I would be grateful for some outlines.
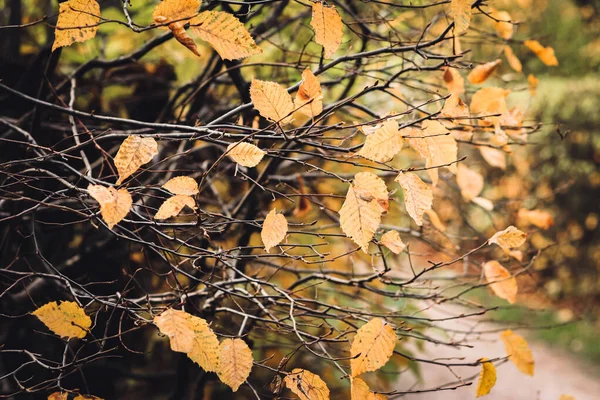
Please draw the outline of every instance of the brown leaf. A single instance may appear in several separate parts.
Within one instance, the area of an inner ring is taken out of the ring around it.
[[[534,225],[541,229],[546,230],[554,225],[554,220],[553,216],[549,213],[544,211],[539,210],[535,210],[519,209],[518,213],[518,217],[519,223],[525,225],[529,224]]]
[[[522,72],[522,65],[520,61],[516,56],[513,51],[511,47],[507,45],[507,46],[504,47],[504,53],[509,65],[514,71],[518,72]]]
[[[395,254],[400,254],[406,246],[403,242],[398,232],[399,231],[391,230],[383,234],[380,241],[382,244]]]
[[[472,11],[471,10],[471,0],[451,0],[451,13],[454,19],[454,29],[455,35],[459,35],[464,33],[467,31],[470,24]]]
[[[47,400],[67,400],[68,398],[68,392],[54,392],[47,397]]]
[[[97,0],[69,0],[59,4],[59,12],[56,27],[54,32],[55,36],[52,48],[52,52],[59,47],[68,46],[76,42],[83,42],[95,37],[98,29],[98,25],[100,21],[100,8]]]
[[[535,363],[527,342],[524,338],[510,330],[506,330],[500,335],[505,346],[506,352],[510,359],[521,372],[533,376]]]
[[[160,25],[167,24],[168,29],[172,31],[175,38],[182,44],[197,56],[200,56],[197,50],[196,44],[193,40],[187,33],[184,27],[196,13],[201,3],[197,0],[162,0],[155,8],[152,15],[155,23]]]
[[[331,57],[340,46],[343,34],[343,26],[341,17],[334,6],[324,6],[322,2],[314,2],[312,5],[312,16],[311,25],[315,32],[315,41],[324,47],[324,56],[327,58]]]
[[[513,248],[519,247],[526,241],[527,235],[513,226],[509,226],[509,227],[502,231],[497,232],[488,240],[488,244],[496,244],[504,250],[507,251]]]
[[[459,95],[465,92],[464,84],[464,80],[457,69],[449,67],[445,67],[443,77],[443,79],[449,92],[456,95]]]
[[[357,154],[369,160],[380,162],[388,162],[401,150],[403,141],[398,129],[398,123],[394,120],[390,119],[383,123],[382,127],[377,130],[373,133],[368,135],[364,144]]]
[[[388,398],[382,394],[376,394],[371,392],[367,384],[362,379],[358,378],[351,378],[351,400],[385,400]]]
[[[169,198],[164,202],[162,203],[154,217],[154,219],[161,220],[167,219],[178,215],[182,210],[186,206],[193,210],[197,209],[195,201],[191,196],[185,195],[176,195]]]
[[[127,178],[138,170],[142,165],[147,163],[152,160],[153,157],[158,154],[158,146],[156,141],[150,137],[143,138],[137,135],[132,135],[127,137],[121,145],[114,159],[114,162],[119,174],[119,178],[115,184],[119,185]]]
[[[545,47],[541,45],[538,41],[532,40],[526,40],[524,43],[526,47],[527,47],[536,54],[541,61],[546,65],[551,66],[558,66],[558,61],[555,55],[553,48],[549,47]]]
[[[494,10],[490,15],[498,21],[494,21],[494,26],[499,37],[504,38],[502,39],[509,40],[512,36],[514,31],[514,27],[512,23],[506,21],[512,21],[510,14],[506,11],[502,11]]]
[[[516,278],[511,275],[509,271],[501,265],[498,261],[493,260],[484,264],[484,272],[487,282],[490,283],[490,287],[495,294],[499,297],[506,300],[511,304],[515,303],[518,290],[518,286]]]

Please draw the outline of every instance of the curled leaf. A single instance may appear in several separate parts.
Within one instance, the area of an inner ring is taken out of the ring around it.
[[[498,59],[497,60],[480,65],[476,66],[469,74],[467,78],[473,84],[480,84],[486,81],[496,69],[500,64],[502,60]]]
[[[558,61],[555,55],[553,48],[549,47],[545,47],[535,40],[526,40],[524,43],[526,47],[533,51],[544,64],[550,66],[558,66]]]
[[[168,28],[172,31],[175,38],[178,41],[191,51],[197,56],[200,56],[197,50],[196,42],[188,35],[184,27],[197,12],[200,5],[199,0],[162,0],[156,7],[153,12],[153,21],[157,24],[167,24]]]
[[[486,358],[483,358],[480,360],[481,364],[481,369],[479,377],[476,388],[476,397],[480,397],[489,394],[496,382],[496,370],[494,364]]]
[[[298,110],[297,111],[311,118],[314,118],[322,112],[323,108],[322,100],[323,94],[318,78],[314,75],[310,69],[306,68],[302,74],[302,82],[299,87],[295,100],[295,106]]]
[[[518,72],[522,72],[522,65],[520,61],[516,56],[513,51],[511,47],[507,45],[507,46],[504,47],[504,53],[509,65],[514,71]]]

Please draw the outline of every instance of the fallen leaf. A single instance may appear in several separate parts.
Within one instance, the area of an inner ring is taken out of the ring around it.
[[[513,51],[511,47],[507,45],[507,46],[504,47],[504,53],[510,67],[515,71],[521,73],[522,71],[522,65],[520,61],[516,56]]]
[[[533,51],[544,64],[548,66],[558,66],[558,61],[555,55],[553,48],[549,47],[545,47],[535,40],[526,40],[524,43],[526,47]]]

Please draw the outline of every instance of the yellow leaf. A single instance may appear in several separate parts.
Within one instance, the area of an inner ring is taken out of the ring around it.
[[[351,378],[351,400],[384,400],[388,398],[384,395],[380,394],[376,394],[371,392],[367,384],[362,379],[358,378]]]
[[[295,106],[298,110],[297,111],[311,118],[314,118],[322,112],[323,108],[322,101],[323,95],[321,87],[318,79],[308,67],[302,72],[302,82],[299,87],[295,100]]]
[[[111,229],[118,223],[123,220],[130,210],[132,205],[132,198],[128,191],[124,188],[117,190],[112,187],[106,187],[99,185],[89,185],[87,189],[89,195],[95,199],[100,205],[100,209],[102,217],[110,229]]]
[[[512,23],[505,21],[511,21],[511,17],[509,13],[505,11],[498,11],[496,10],[491,13],[491,16],[497,20],[494,22],[494,26],[499,37],[503,38],[503,39],[507,40],[511,38],[513,34],[514,28]]]
[[[442,110],[442,114],[449,117],[458,119],[459,118],[469,117],[469,109],[467,105],[462,101],[458,95],[452,93],[448,99],[445,102],[444,106]]]
[[[425,213],[429,218],[432,225],[437,229],[442,232],[446,232],[446,227],[442,222],[438,214],[432,209],[428,210],[426,210]]]
[[[516,278],[511,275],[509,271],[501,265],[498,261],[492,260],[484,264],[484,272],[487,282],[490,283],[490,287],[495,294],[499,297],[506,300],[511,304],[515,303],[518,290]]]
[[[505,114],[508,110],[506,102],[506,98],[511,91],[494,87],[487,87],[479,90],[473,95],[470,106],[471,108],[471,113],[475,116],[483,115],[486,116],[483,121],[493,125],[494,118],[498,117],[486,117],[494,114]]]
[[[153,11],[153,21],[157,24],[167,24],[168,28],[172,31],[176,40],[182,44],[197,56],[200,56],[197,50],[196,44],[193,40],[187,33],[184,27],[197,12],[200,5],[199,0],[162,0]]]
[[[351,376],[355,377],[365,372],[375,371],[386,364],[393,353],[397,340],[396,334],[390,325],[386,324],[384,320],[380,318],[374,318],[359,329],[351,345]]]
[[[322,2],[314,2],[312,6],[312,16],[311,25],[315,32],[315,41],[324,47],[324,56],[327,58],[331,57],[340,46],[343,34],[343,26],[341,18],[334,5],[330,7],[322,5]]]
[[[282,242],[286,237],[288,229],[288,222],[283,214],[278,214],[274,208],[268,214],[264,221],[261,233],[261,237],[267,253],[272,248]]]
[[[295,368],[286,376],[284,380],[287,387],[302,400],[329,400],[330,392],[326,384],[318,375],[314,374],[307,370],[298,368]]]
[[[400,184],[404,191],[404,199],[405,207],[408,213],[418,226],[422,226],[423,222],[422,218],[424,213],[432,207],[433,195],[432,189],[420,179],[418,175],[414,173],[401,173],[394,179]]]
[[[171,348],[174,351],[186,353],[191,360],[197,363],[205,370],[209,372],[217,372],[219,364],[219,343],[217,337],[204,319],[192,315],[180,310],[168,309],[161,314],[154,317],[153,323],[159,328],[160,332],[169,337]]]
[[[486,81],[489,77],[496,69],[501,62],[498,58],[497,60],[480,65],[476,66],[469,74],[467,78],[473,84],[480,84]]]
[[[136,135],[132,135],[127,137],[121,145],[114,159],[114,162],[119,174],[119,178],[116,184],[119,185],[127,178],[134,173],[144,164],[152,160],[153,157],[158,154],[158,146],[156,141],[150,137],[143,138]]]
[[[84,338],[91,326],[92,322],[89,316],[85,312],[77,303],[69,301],[64,301],[59,304],[56,302],[50,302],[32,312],[36,317],[54,333],[60,337],[75,338]]]
[[[238,143],[233,143],[228,146],[226,151],[227,155],[233,159],[237,163],[243,166],[251,168],[257,166],[263,158],[266,152],[262,150],[253,144],[244,142]]]
[[[504,47],[504,51],[505,57],[506,57],[510,67],[515,71],[520,73],[521,71],[522,73],[522,65],[520,61],[516,56],[513,51],[511,47],[507,45],[507,46]]]
[[[569,395],[563,394],[562,394],[559,399],[560,400],[576,400],[575,397]]]
[[[96,396],[90,395],[85,395],[79,394],[73,399],[76,400],[104,400],[101,398]]]
[[[68,392],[54,392],[47,397],[47,400],[67,400],[68,398]]]
[[[520,209],[518,212],[518,219],[521,224],[525,225],[529,224],[534,225],[541,229],[545,230],[550,228],[554,223],[553,216],[549,213],[544,211],[538,210],[534,210]]]
[[[364,144],[357,154],[369,160],[380,162],[388,162],[401,150],[403,142],[402,137],[399,132],[397,121],[390,119],[385,122],[375,133],[368,135]]]
[[[526,40],[524,43],[526,47],[527,47],[536,54],[541,61],[546,65],[551,66],[558,66],[558,62],[554,52],[553,48],[549,47],[545,47],[541,45],[538,41],[532,40]]]
[[[425,140],[429,149],[429,155],[426,161],[426,167],[431,169],[427,171],[433,182],[433,186],[436,186],[438,178],[438,169],[433,167],[444,165],[451,173],[456,174],[457,170],[456,161],[458,157],[457,153],[458,147],[454,138],[448,134],[448,130],[438,121],[427,120],[423,122]]]
[[[458,165],[457,178],[457,183],[461,191],[462,196],[468,201],[470,201],[479,195],[483,189],[484,185],[484,178],[477,172],[469,168],[461,163]]]
[[[526,241],[527,235],[513,226],[509,226],[509,227],[502,231],[497,232],[488,240],[488,244],[496,244],[506,251],[520,246]]]
[[[481,367],[482,367],[476,389],[476,397],[480,397],[489,394],[491,390],[494,386],[496,382],[496,370],[494,365],[491,361],[490,363],[487,358],[481,358]]]
[[[464,84],[464,80],[456,68],[446,67],[443,75],[443,79],[449,92],[453,94],[459,95],[465,92]]]
[[[291,97],[284,87],[274,82],[265,81],[253,79],[250,88],[250,96],[255,108],[263,117],[275,122],[286,124],[293,120],[291,113],[294,111],[294,105]]]
[[[161,187],[176,195],[187,195],[191,196],[199,193],[199,188],[197,182],[193,178],[185,176],[179,176],[171,179]]]
[[[381,240],[380,240],[382,244],[395,254],[400,254],[406,246],[403,242],[398,232],[394,230],[390,230],[382,235]]]
[[[454,23],[455,35],[459,35],[466,32],[470,24],[472,11],[471,12],[471,8],[472,0],[451,0],[451,13],[454,19]]]
[[[232,388],[233,392],[237,391],[240,385],[244,383],[250,374],[253,364],[253,358],[251,350],[243,340],[236,338],[234,339],[225,339],[221,342],[220,347],[219,367],[217,373],[220,380]]]
[[[59,47],[68,46],[76,42],[83,42],[95,37],[98,29],[98,25],[100,21],[100,8],[97,0],[69,0],[59,4],[59,14],[55,30],[55,39],[52,47],[52,51]]]
[[[219,54],[224,59],[232,60],[239,59],[262,53],[262,49],[258,47],[248,31],[242,23],[233,15],[225,12],[213,11],[204,11],[190,21],[190,31],[203,40],[207,41]]]
[[[539,83],[539,79],[534,76],[533,74],[529,74],[527,78],[528,80],[529,86],[529,90],[532,96],[535,96],[536,92],[536,89]]]
[[[530,349],[529,348],[528,344],[524,338],[510,330],[506,330],[500,335],[505,346],[506,352],[510,359],[521,372],[533,376],[535,363]]]
[[[495,167],[505,170],[506,168],[506,159],[505,154],[503,151],[487,146],[479,146],[479,150],[481,155],[488,164]]]
[[[185,195],[176,195],[169,198],[162,203],[154,217],[154,219],[161,220],[167,219],[178,215],[182,210],[186,206],[193,210],[197,209],[195,201],[191,196]]]
[[[358,194],[364,198],[362,199],[373,197],[379,204],[383,212],[387,212],[389,207],[389,201],[387,188],[384,181],[376,175],[370,172],[360,172],[355,175],[354,182],[355,189]]]

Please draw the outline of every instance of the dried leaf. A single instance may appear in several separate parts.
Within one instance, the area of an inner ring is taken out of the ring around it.
[[[121,145],[114,159],[114,162],[119,174],[119,178],[116,184],[119,185],[127,178],[137,171],[142,165],[151,161],[154,156],[158,154],[158,146],[156,141],[150,137],[143,138],[136,135],[132,135],[127,137]]]
[[[499,168],[505,170],[507,165],[506,164],[506,157],[504,152],[500,150],[487,146],[479,146],[479,150],[481,155],[487,163],[491,166]]]
[[[157,24],[167,24],[168,28],[172,31],[175,38],[182,44],[197,56],[200,56],[197,50],[196,42],[187,34],[184,27],[197,12],[201,2],[197,0],[162,0],[154,10],[152,15],[153,21]]]
[[[276,209],[272,209],[265,218],[261,232],[261,237],[267,253],[272,248],[282,242],[286,237],[288,229],[288,222],[283,214],[277,214]]]
[[[506,98],[511,91],[500,88],[492,87],[487,87],[479,90],[473,95],[470,106],[472,115],[477,116],[487,116],[479,123],[483,122],[492,125],[497,117],[486,117],[495,114],[505,114],[508,110],[506,102]]]
[[[516,56],[513,51],[511,47],[507,45],[507,46],[504,47],[504,53],[510,67],[515,71],[521,73],[522,71],[522,65],[520,61]]]
[[[324,47],[324,56],[327,58],[331,57],[340,46],[343,34],[343,26],[341,17],[334,6],[324,6],[322,2],[314,2],[312,6],[312,16],[311,25],[315,32],[315,41]]]
[[[442,124],[437,121],[423,121],[424,131],[414,130],[411,133],[411,138],[406,138],[409,143],[426,161],[427,174],[431,177],[434,186],[436,186],[438,181],[438,170],[441,166],[445,166],[451,173],[456,173],[457,169],[456,164],[458,147],[455,139],[449,134],[447,129]]]
[[[364,380],[357,378],[351,378],[351,400],[384,400],[388,398],[384,395],[380,394],[376,394],[370,391],[368,386]]]
[[[418,226],[422,226],[423,222],[422,218],[425,211],[432,208],[433,194],[431,187],[430,187],[420,179],[418,175],[414,173],[401,173],[394,179],[400,184],[404,191],[404,199],[405,207],[408,213]]]
[[[469,109],[467,105],[462,101],[458,95],[452,93],[446,101],[442,110],[442,114],[449,117],[458,119],[459,118],[464,118],[469,116]]]
[[[535,363],[530,349],[525,339],[519,335],[516,334],[510,330],[506,330],[500,335],[505,346],[506,352],[510,359],[521,372],[533,376]]]
[[[526,241],[527,235],[513,226],[509,226],[509,227],[502,231],[497,232],[487,241],[490,245],[494,243],[506,251],[520,246]]]
[[[262,49],[258,47],[248,31],[242,23],[233,15],[225,12],[215,11],[204,11],[190,21],[190,29],[193,34],[206,41],[212,46],[223,59],[231,60],[244,58],[257,54],[262,53]]]
[[[527,40],[523,43],[532,51],[533,51],[544,64],[548,66],[558,66],[558,61],[555,55],[553,48],[549,47],[545,47],[541,45],[538,41],[532,40]]]
[[[68,392],[54,392],[47,397],[47,400],[67,400],[68,398]]]
[[[104,400],[101,398],[96,396],[90,395],[85,395],[79,394],[73,399],[76,400]]]
[[[387,188],[384,181],[375,174],[368,172],[361,172],[356,174],[353,183],[355,187],[355,190],[364,200],[369,201],[373,198],[378,202],[383,212],[387,212],[389,207],[389,201]]]
[[[265,81],[253,79],[251,84],[250,91],[251,99],[255,108],[263,117],[275,122],[278,122],[284,125],[292,121],[292,113],[294,110],[294,105],[291,97],[284,87],[274,82]]]
[[[329,400],[330,392],[326,384],[318,375],[314,374],[307,370],[298,368],[295,368],[286,376],[284,380],[287,387],[302,400]]]
[[[491,390],[494,386],[496,382],[496,370],[494,365],[491,361],[490,363],[487,358],[480,359],[482,368],[479,377],[476,389],[476,397],[480,397],[489,394]]]
[[[464,80],[456,68],[446,67],[444,70],[443,79],[450,94],[460,95],[465,92],[464,84]]]
[[[64,301],[59,304],[56,302],[50,302],[32,312],[39,320],[55,334],[61,337],[72,338],[84,338],[91,326],[92,322],[89,316],[85,312],[77,303],[69,301]]]
[[[554,220],[553,216],[549,213],[544,211],[538,210],[534,210],[520,209],[518,212],[518,217],[519,223],[525,225],[530,224],[536,226],[541,229],[545,230],[550,228],[554,224]]]
[[[374,133],[368,135],[364,144],[357,154],[369,160],[380,162],[388,162],[401,150],[403,141],[398,129],[398,124],[395,120],[389,119]]]
[[[470,24],[472,11],[471,10],[471,0],[451,0],[451,13],[454,19],[454,29],[455,35],[459,35],[464,33],[467,31]]]
[[[106,187],[99,185],[89,185],[87,189],[89,195],[95,199],[100,205],[100,209],[102,217],[110,229],[111,229],[118,223],[123,220],[130,210],[132,205],[132,198],[128,191],[124,188],[117,190],[112,187]]]
[[[180,176],[170,179],[161,187],[176,195],[185,195],[192,196],[199,193],[199,188],[197,182],[193,178],[185,176]]]
[[[154,219],[161,220],[167,219],[178,215],[182,210],[186,206],[193,210],[197,209],[195,201],[191,196],[183,195],[176,195],[169,198],[162,203],[154,217]]]
[[[295,106],[298,110],[297,111],[311,118],[314,118],[322,112],[323,108],[322,100],[323,96],[322,90],[318,79],[308,67],[302,72],[302,82],[299,87],[295,100]]]
[[[457,183],[465,200],[470,201],[479,195],[483,189],[484,185],[484,178],[477,172],[469,168],[461,163],[458,165],[457,178]]]
[[[368,252],[368,246],[380,224],[383,211],[375,196],[358,188],[352,183],[348,190],[345,201],[339,211],[341,228],[344,233],[360,246],[362,250],[366,253]]]
[[[498,59],[497,60],[480,65],[476,66],[469,74],[467,78],[473,84],[480,84],[486,81],[496,69],[500,64],[502,60]]]
[[[380,318],[374,318],[359,329],[351,345],[351,376],[355,377],[365,372],[375,371],[387,363],[393,353],[397,340],[396,334],[390,325],[386,324],[384,320]]]
[[[100,21],[100,8],[97,0],[69,0],[59,4],[59,13],[55,31],[55,37],[52,48],[52,52],[59,47],[68,46],[76,42],[83,42],[95,37],[98,29],[98,25]]]
[[[266,152],[262,150],[253,144],[244,142],[238,143],[233,143],[228,146],[226,151],[227,155],[233,159],[237,163],[243,166],[251,168],[257,166],[263,158]]]
[[[383,234],[380,241],[382,244],[395,254],[400,254],[406,246],[403,242],[398,232],[394,230],[390,230]]]
[[[518,285],[515,277],[512,276],[508,270],[501,265],[498,261],[493,260],[484,264],[484,272],[487,282],[490,283],[490,287],[495,294],[499,297],[506,300],[511,304],[515,303],[518,290]]]
[[[174,351],[186,353],[191,360],[197,363],[207,372],[217,372],[219,364],[219,343],[217,337],[204,319],[192,315],[180,310],[168,309],[161,314],[154,317],[153,323],[159,328],[160,332],[169,337],[171,348]]]
[[[236,338],[234,339],[225,339],[221,342],[220,347],[219,367],[217,371],[218,376],[221,381],[232,388],[233,392],[237,391],[240,385],[244,383],[250,374],[253,364],[253,359],[252,352],[246,343],[240,339]]]
[[[509,12],[496,10],[491,13],[491,16],[497,20],[494,24],[494,26],[499,37],[504,38],[502,39],[508,40],[512,37],[514,30],[514,25],[510,22],[506,22],[512,20]]]

